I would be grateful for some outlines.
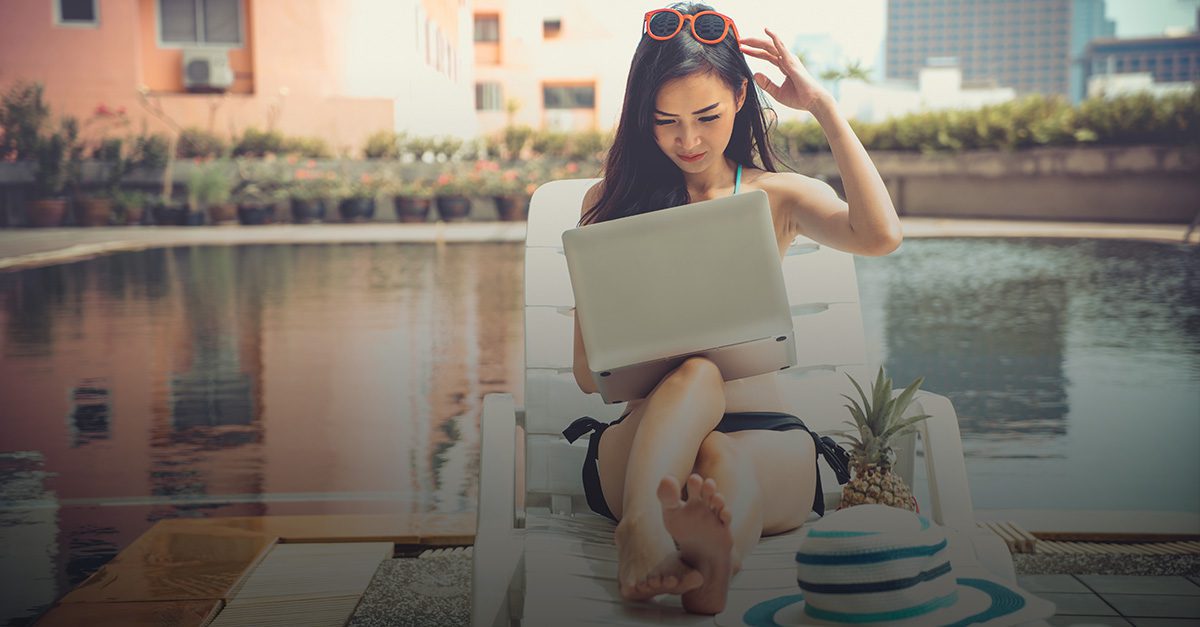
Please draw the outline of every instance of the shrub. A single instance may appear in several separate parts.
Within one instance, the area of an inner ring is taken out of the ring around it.
[[[51,110],[43,97],[43,86],[39,83],[33,82],[17,81],[0,99],[0,160],[12,159],[26,160],[35,158],[35,149],[37,145],[39,132],[49,119]]]
[[[333,153],[327,142],[323,139],[318,137],[288,137],[283,140],[281,151],[285,154],[293,154],[312,159],[329,159],[333,157]]]
[[[261,131],[252,127],[246,130],[236,143],[232,152],[234,157],[247,156],[253,156],[260,157],[268,153],[284,154],[285,139],[279,131]]]
[[[181,131],[177,145],[176,152],[177,157],[182,159],[207,158],[221,158],[229,151],[228,143],[216,134],[196,127],[189,127]]]
[[[367,140],[364,150],[364,157],[367,159],[400,159],[400,147],[404,136],[395,132],[387,130],[383,130],[372,134]]]

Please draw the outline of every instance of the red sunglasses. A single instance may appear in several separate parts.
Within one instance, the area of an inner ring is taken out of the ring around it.
[[[663,41],[671,39],[681,31],[686,21],[691,20],[691,31],[695,39],[705,44],[717,44],[724,40],[730,29],[732,29],[735,40],[740,39],[732,19],[714,11],[704,11],[694,14],[683,14],[674,9],[665,8],[651,11],[645,14],[644,23],[644,30],[652,39]]]

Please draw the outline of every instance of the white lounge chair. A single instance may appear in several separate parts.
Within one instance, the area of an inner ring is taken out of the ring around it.
[[[602,623],[712,625],[714,618],[684,614],[676,598],[638,604],[622,603],[618,594],[612,522],[591,512],[583,498],[581,471],[587,441],[569,444],[560,433],[570,421],[585,414],[607,422],[619,416],[623,405],[604,405],[598,394],[583,395],[573,378],[573,297],[560,234],[578,223],[583,195],[596,178],[548,182],[534,193],[529,211],[525,263],[525,407],[517,407],[511,394],[492,394],[485,397],[482,420],[480,497],[474,558],[472,622],[473,626]],[[866,384],[875,372],[868,366],[853,256],[798,237],[784,259],[784,273],[794,317],[799,365],[782,373],[784,393],[798,416],[819,433],[842,431],[849,416],[840,393],[854,394],[845,372]],[[921,504],[922,511],[950,530],[956,565],[979,564],[1006,580],[1015,580],[1010,553],[1001,538],[977,528],[973,515],[956,415],[947,398],[921,391],[909,412],[933,415],[919,424],[931,502]],[[763,539],[731,584],[731,595],[744,588],[795,590],[794,551],[801,537],[796,532]],[[916,438],[911,437],[900,447],[897,469],[911,486]],[[831,469],[821,460],[827,510],[837,508],[841,493]]]

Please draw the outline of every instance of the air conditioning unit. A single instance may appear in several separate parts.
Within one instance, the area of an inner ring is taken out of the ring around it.
[[[233,82],[233,72],[228,60],[228,51],[224,49],[184,49],[182,59],[182,70],[185,88],[191,91],[223,91],[229,88]]]

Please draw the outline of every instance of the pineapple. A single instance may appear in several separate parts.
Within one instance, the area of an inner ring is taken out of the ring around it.
[[[882,366],[872,388],[872,398],[868,399],[862,388],[853,378],[848,376],[861,397],[862,406],[854,399],[843,395],[851,404],[845,406],[853,416],[855,423],[846,422],[855,428],[857,435],[845,433],[851,444],[850,457],[854,477],[844,486],[839,509],[861,504],[874,503],[916,511],[917,505],[910,489],[900,477],[891,472],[893,453],[891,446],[892,439],[912,432],[916,423],[931,416],[920,415],[901,419],[924,378],[918,378],[893,400],[891,378],[885,379]]]

